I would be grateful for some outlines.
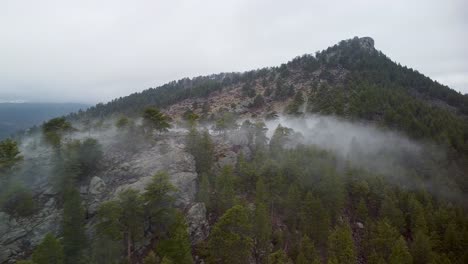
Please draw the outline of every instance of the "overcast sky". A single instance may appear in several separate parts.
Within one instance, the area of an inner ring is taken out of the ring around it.
[[[76,102],[97,103],[160,85],[171,80],[228,71],[243,71],[266,66],[276,66],[296,56],[317,51],[354,36],[369,36],[374,38],[376,48],[382,51],[395,61],[413,68],[463,93],[468,93],[468,1],[464,0],[398,0],[324,1],[262,1],[246,0],[224,1],[219,0],[191,1],[168,0],[164,1],[135,1],[102,0],[96,1],[0,0],[0,100],[12,100]]]

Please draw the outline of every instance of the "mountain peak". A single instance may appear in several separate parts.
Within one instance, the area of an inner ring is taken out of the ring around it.
[[[362,37],[360,38],[356,37],[358,42],[362,49],[363,48],[369,50],[373,50],[374,48],[374,39],[373,39],[370,37]]]

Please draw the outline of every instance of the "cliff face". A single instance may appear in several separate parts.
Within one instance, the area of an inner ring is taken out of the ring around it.
[[[185,151],[184,135],[178,132],[171,132],[158,139],[153,145],[149,143],[137,151],[131,152],[119,146],[117,141],[110,143],[102,137],[104,157],[99,170],[95,175],[89,175],[89,181],[79,187],[86,211],[88,228],[90,232],[94,221],[96,210],[101,203],[115,198],[116,194],[125,189],[132,188],[140,191],[144,190],[146,184],[156,172],[165,171],[170,175],[170,179],[177,189],[175,194],[177,206],[186,212],[192,239],[195,242],[205,238],[208,230],[207,222],[205,217],[206,211],[203,204],[196,204],[195,199],[197,174],[195,170],[195,163],[193,157]],[[29,255],[32,250],[43,238],[47,233],[60,234],[61,218],[62,209],[57,203],[57,195],[51,187],[51,183],[49,177],[42,177],[35,180],[32,188],[36,194],[34,198],[39,204],[39,210],[33,216],[25,218],[14,218],[0,211],[0,263],[14,263],[16,259],[20,259]],[[27,156],[26,162],[47,160],[48,151],[39,156]],[[106,133],[93,136],[106,137]],[[26,145],[25,149],[31,147]],[[141,249],[145,248],[143,243]],[[48,166],[45,161],[44,166]]]

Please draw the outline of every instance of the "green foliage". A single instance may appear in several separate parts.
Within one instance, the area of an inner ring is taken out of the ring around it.
[[[273,135],[270,141],[270,151],[273,153],[277,153],[281,152],[281,151],[285,145],[289,141],[289,137],[293,134],[293,130],[289,128],[281,126],[281,124],[279,124],[275,130]]]
[[[264,97],[260,94],[259,94],[257,95],[256,95],[251,105],[250,106],[250,107],[255,108],[259,108],[265,105],[265,101]]]
[[[252,84],[251,83],[247,83],[243,85],[241,91],[243,96],[250,97],[250,98],[255,97],[256,93],[256,92]]]
[[[43,124],[42,127],[43,134],[46,141],[48,143],[54,147],[59,148],[64,134],[73,130],[71,123],[67,121],[64,117],[60,117],[58,118],[54,118]]]
[[[32,255],[32,259],[35,264],[60,264],[64,263],[64,254],[62,246],[58,240],[51,234],[47,234],[41,243],[37,246]]]
[[[162,257],[167,257],[176,263],[185,264],[189,264],[193,263],[191,252],[191,246],[188,233],[188,227],[182,214],[176,213],[175,220],[168,233],[168,238],[161,240],[157,247],[158,254]]]
[[[269,255],[268,259],[268,263],[271,264],[292,264],[292,262],[284,251],[280,249],[281,250],[276,251]]]
[[[270,218],[269,213],[266,206],[261,202],[257,202],[256,204],[254,216],[254,226],[253,231],[255,242],[255,256],[258,263],[264,263],[268,254],[270,247],[271,235],[272,231]]]
[[[147,256],[143,259],[143,264],[159,264],[155,253],[152,251],[150,251]]]
[[[217,212],[221,214],[234,205],[235,192],[234,191],[234,179],[233,168],[230,166],[223,166],[221,174],[216,177],[215,189],[216,193],[216,206]]]
[[[31,260],[19,260],[21,261],[17,261],[16,264],[36,264]]]
[[[277,100],[282,100],[291,97],[293,94],[294,96],[294,87],[291,85],[285,84],[281,79],[277,81],[276,86],[274,92],[274,99]]]
[[[31,216],[35,212],[37,207],[32,195],[31,191],[19,185],[14,185],[6,190],[4,194],[0,195],[0,206],[1,210],[7,213],[12,216],[17,217],[26,217]]]
[[[432,259],[432,247],[430,239],[424,232],[420,230],[421,231],[417,231],[414,237],[413,241],[411,245],[411,254],[413,258],[413,263],[416,264],[430,263]]]
[[[395,244],[392,249],[392,252],[389,258],[388,264],[413,264],[412,257],[407,246],[406,242],[402,236],[400,236],[400,237]]]
[[[304,235],[301,240],[299,253],[297,258],[296,261],[297,264],[304,264],[308,263],[313,264],[320,263],[320,257],[318,252],[315,247],[313,242],[311,241],[307,235]]]
[[[106,237],[112,240],[118,240],[122,238],[122,230],[123,226],[121,226],[120,220],[122,213],[122,209],[118,201],[108,201],[101,204],[97,211],[98,224],[97,222],[96,227],[97,234],[101,237]]]
[[[79,192],[75,189],[71,189],[66,191],[64,204],[62,228],[63,230],[63,249],[65,257],[65,263],[69,264],[80,263],[83,251],[86,247],[87,243],[84,227],[84,221],[85,219],[84,210],[81,204],[81,200]]]
[[[185,120],[187,123],[189,128],[194,128],[197,122],[200,118],[200,116],[192,111],[193,110],[189,109],[185,111],[182,116],[183,120]]]
[[[227,112],[220,114],[215,123],[214,130],[225,133],[230,130],[238,129],[238,125],[236,121],[236,117],[233,113]]]
[[[302,107],[305,101],[303,96],[302,92],[298,91],[295,96],[291,103],[286,107],[286,114],[293,115],[297,116],[303,114],[301,111],[301,107]]]
[[[18,161],[22,160],[22,156],[20,154],[20,150],[19,150],[17,142],[10,139],[6,139],[2,141],[0,141],[0,176],[5,173],[15,165]]]
[[[209,249],[210,255],[214,262],[219,263],[234,264],[238,263],[239,264],[248,263],[254,243],[251,234],[252,227],[250,221],[249,213],[247,209],[239,205],[237,205],[227,211],[218,221],[213,228],[209,238]]]
[[[123,245],[120,241],[111,239],[110,237],[99,234],[96,238],[91,245],[91,263],[96,264],[100,264],[104,263],[109,264],[119,264],[121,259],[121,253],[123,250]]]
[[[400,236],[398,230],[390,224],[385,219],[377,222],[372,228],[370,235],[366,239],[368,243],[368,247],[367,252],[375,254],[375,259],[381,259],[388,260],[389,257],[392,251],[393,246]]]
[[[130,121],[129,118],[125,117],[121,117],[116,121],[115,125],[118,129],[122,129],[128,127],[130,125]]]
[[[336,263],[355,263],[357,260],[357,256],[351,229],[349,225],[345,224],[337,227],[330,235],[329,240],[329,255],[335,256],[338,262]]]
[[[187,149],[188,152],[193,155],[196,163],[196,168],[198,173],[210,173],[213,164],[214,154],[214,146],[209,132],[205,130],[200,134],[195,128],[191,128],[188,135],[186,139]]]
[[[330,222],[328,214],[324,207],[319,199],[313,197],[311,193],[308,193],[303,201],[300,213],[300,221],[301,231],[312,239],[317,244],[321,246],[326,244],[328,237]]]
[[[154,175],[150,183],[145,187],[145,191],[142,196],[143,201],[145,202],[145,213],[149,220],[151,227],[157,234],[159,230],[165,230],[171,224],[174,211],[173,210],[174,197],[171,194],[177,189],[169,182],[169,175],[164,172],[160,172]]]
[[[160,112],[157,108],[155,108],[149,107],[144,110],[143,115],[143,126],[147,129],[148,129],[147,133],[151,133],[154,129],[155,130],[159,132],[166,132],[171,126],[169,117]]]

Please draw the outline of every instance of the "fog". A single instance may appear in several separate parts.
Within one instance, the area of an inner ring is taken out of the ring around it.
[[[371,123],[353,122],[330,116],[309,115],[301,118],[295,118],[288,116],[281,116],[275,120],[265,121],[267,129],[267,136],[270,140],[278,125],[295,130],[286,147],[293,148],[299,144],[314,146],[320,149],[326,150],[336,156],[339,171],[350,164],[352,168],[361,169],[383,177],[387,182],[410,190],[426,190],[441,198],[457,201],[464,201],[468,198],[452,182],[453,177],[463,172],[451,166],[447,158],[445,149],[432,143],[412,140],[401,133],[379,127]],[[122,155],[131,155],[141,153],[156,141],[138,132],[130,134],[124,130],[115,128],[116,120],[112,119],[98,125],[97,121],[84,125],[80,123],[73,124],[76,131],[64,135],[64,142],[94,138],[98,141],[105,156],[111,156],[118,152]],[[44,142],[43,135],[39,132],[22,137],[20,148],[24,159],[17,174],[18,178],[29,185],[47,184],[47,178],[52,174],[54,150]],[[245,144],[244,132],[241,128],[224,134],[209,130],[212,136],[223,142],[227,140],[232,144]],[[187,134],[187,129],[183,125],[173,127],[165,136],[182,136]],[[137,132],[142,120],[136,120],[135,125]],[[211,123],[197,129],[201,130],[211,127]],[[163,135],[155,134],[152,138],[157,140]]]
[[[276,120],[266,122],[269,138],[273,135],[274,131],[279,125],[293,129],[296,133],[292,135],[290,147],[294,147],[298,144],[312,145],[331,152],[343,163],[349,164],[353,167],[363,169],[377,175],[383,176],[388,182],[409,189],[427,190],[435,195],[452,200],[466,200],[468,197],[455,187],[450,178],[463,172],[450,166],[446,151],[443,147],[430,142],[416,141],[399,132],[379,127],[372,123],[358,122],[353,122],[330,116],[310,115],[303,118],[294,118],[282,116]]]

